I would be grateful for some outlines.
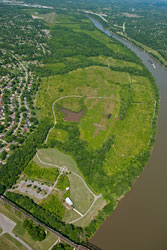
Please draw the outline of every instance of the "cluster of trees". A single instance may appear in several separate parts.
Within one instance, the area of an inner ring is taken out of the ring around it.
[[[122,84],[124,85],[119,85],[121,86],[120,91],[120,106],[119,115],[119,119],[123,120],[125,117],[129,107],[131,103],[132,99],[131,87],[129,83],[128,85],[126,84]]]
[[[90,57],[95,57],[101,55],[108,56],[112,56],[113,58],[122,60],[126,61],[135,62],[142,65],[141,60],[133,53],[130,50],[128,54],[121,53],[121,51],[116,51],[110,48],[105,44],[99,40],[94,38],[89,35],[86,31],[94,30],[95,28],[92,23],[85,22],[81,22],[80,18],[84,19],[86,16],[75,15],[73,14],[72,23],[79,25],[78,31],[75,31],[71,28],[64,26],[63,27],[63,23],[53,26],[51,32],[51,37],[47,42],[49,50],[52,52],[45,57],[42,58],[42,63],[45,65],[41,67],[37,67],[31,66],[42,76],[46,76],[58,74],[63,74],[78,68],[82,68],[94,65],[105,66],[101,63],[91,59]],[[114,39],[110,38],[111,42],[120,46],[125,47],[123,45]],[[130,71],[128,67],[124,71]],[[135,71],[135,68],[130,70]],[[83,28],[85,32],[82,33]],[[70,58],[70,60],[67,59]],[[55,66],[52,65],[55,64]]]
[[[50,194],[48,198],[45,201],[44,199],[40,205],[46,209],[48,211],[55,214],[56,215],[58,220],[63,220],[64,215],[65,211],[65,208],[63,204],[62,205],[63,201],[63,198],[58,195],[57,193],[52,193],[54,194]]]
[[[55,245],[52,249],[53,250],[73,250],[73,247],[72,247],[65,243],[59,243]]]
[[[46,234],[44,228],[43,229],[40,225],[36,226],[31,220],[24,220],[23,227],[27,230],[28,234],[32,237],[33,240],[37,241],[41,241],[45,239],[46,238]]]
[[[19,148],[12,154],[10,155],[6,164],[5,167],[0,167],[0,193],[4,193],[5,189],[9,188],[13,185],[14,185],[18,177],[33,157],[35,155],[37,147],[39,147],[43,142],[51,126],[50,121],[46,119],[45,120],[41,120],[38,126],[34,131],[25,141],[23,145]]]
[[[66,124],[62,122],[61,122],[57,124],[56,123],[56,128],[66,130],[68,133],[68,138],[64,143],[56,140],[52,141],[52,147],[56,147],[65,152],[66,153],[71,154],[77,163],[78,167],[85,177],[86,180],[92,188],[98,192],[104,191],[105,193],[106,185],[108,182],[108,177],[105,172],[102,166],[103,166],[103,162],[107,154],[111,148],[113,144],[114,140],[113,136],[111,136],[105,141],[101,147],[95,151],[91,151],[87,149],[87,147],[88,143],[85,141],[80,139],[80,132],[76,124],[70,123]]]
[[[59,189],[63,191],[68,187],[70,187],[70,184],[68,176],[65,174],[64,174],[60,176],[58,180],[57,187]]]
[[[57,59],[57,61],[54,57],[55,65],[55,66],[48,64],[47,64],[42,67],[40,67],[32,66],[32,69],[36,71],[39,76],[45,77],[58,74],[65,74],[71,71],[75,70],[79,68],[83,68],[88,67],[95,65],[96,66],[105,66],[103,63],[97,62],[88,58],[89,57],[83,56],[82,55],[80,56],[74,57],[69,60],[66,58]]]

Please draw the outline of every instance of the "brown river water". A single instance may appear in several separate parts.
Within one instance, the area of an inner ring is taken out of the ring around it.
[[[161,65],[145,52],[128,42],[120,38],[119,39],[113,35],[112,36],[114,37],[135,52],[142,60],[145,65],[152,73],[156,80],[160,93],[160,106],[158,122],[158,128],[156,140],[150,159],[131,191],[121,200],[113,213],[101,226],[95,235],[90,241],[92,243],[103,250],[167,250],[167,72]],[[111,34],[111,33],[103,28],[97,21],[91,19],[95,26],[111,37]],[[153,62],[156,68],[149,62]]]

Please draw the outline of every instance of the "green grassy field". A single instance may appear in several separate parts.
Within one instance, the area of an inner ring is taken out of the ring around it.
[[[9,206],[5,205],[2,205],[0,202],[0,212],[7,216],[17,224],[13,231],[13,233],[17,235],[28,244],[35,250],[40,250],[47,249],[53,245],[53,244],[57,239],[57,237],[51,233],[49,232],[47,235],[46,239],[40,242],[36,241],[35,241],[30,237],[26,231],[23,226],[23,222],[24,220],[21,214],[22,213],[14,212]],[[6,237],[0,245],[1,244],[2,244],[4,248],[1,249],[5,250],[8,249],[9,248],[11,243],[9,242],[8,244],[8,240],[6,241]],[[24,248],[16,248],[17,249],[26,249]],[[15,250],[15,248],[10,248],[9,249],[10,249]],[[7,242],[8,245],[6,245],[6,242]],[[1,236],[0,238],[1,240]],[[15,246],[17,247],[17,245]]]
[[[70,210],[66,209],[65,212],[63,220],[64,222],[69,223],[74,220],[79,218],[81,216],[79,214],[72,210]]]
[[[51,148],[47,148],[49,149],[40,149],[38,150],[38,154],[41,160],[42,161],[47,163],[54,164],[60,167],[60,166],[64,166],[68,167],[69,170],[79,174],[81,175],[80,171],[79,171],[75,162],[72,158],[72,157],[63,153],[58,150]],[[50,166],[46,164],[43,164],[40,162],[39,161],[35,155],[34,159],[34,163],[35,162],[40,165],[43,166],[50,168]]]
[[[10,235],[6,233],[7,234],[3,234],[0,238],[0,249],[3,250],[26,250],[27,248],[25,247],[19,242],[11,236]]]
[[[87,214],[87,215],[76,222],[74,222],[74,225],[82,227],[85,227],[89,225],[90,221],[92,221],[97,215],[99,210],[102,210],[103,208],[106,204],[105,200],[102,197],[100,198],[96,201],[94,205],[91,209]]]
[[[65,141],[68,137],[68,133],[66,131],[59,129],[52,129],[49,135],[48,140],[48,144],[50,143],[52,139],[55,139],[61,142],[65,142]]]
[[[69,174],[70,186],[70,197],[74,204],[74,208],[75,208],[80,212],[84,214],[88,209],[93,201],[93,197],[91,193],[88,190],[83,183],[78,177],[73,174],[71,174],[70,176]]]

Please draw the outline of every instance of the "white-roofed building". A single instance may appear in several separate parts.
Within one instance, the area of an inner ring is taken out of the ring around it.
[[[71,206],[73,205],[73,203],[68,196],[65,200],[66,203]]]

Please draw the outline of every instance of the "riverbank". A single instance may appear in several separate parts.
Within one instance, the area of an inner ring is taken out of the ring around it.
[[[154,239],[153,234],[153,228],[155,231],[155,226],[158,228],[162,225],[162,220],[161,218],[161,225],[158,221],[159,215],[154,213],[154,219],[157,224],[153,226],[152,222],[146,225],[146,221],[148,221],[148,218],[152,218],[152,212],[146,216],[137,216],[142,212],[143,215],[146,215],[145,211],[152,211],[152,208],[155,211],[152,206],[154,202],[153,196],[153,191],[148,188],[150,183],[150,179],[155,179],[154,172],[163,172],[165,162],[163,161],[164,164],[161,164],[161,169],[158,171],[157,159],[154,163],[153,161],[155,152],[156,149],[156,155],[161,153],[157,147],[157,142],[164,145],[164,139],[161,134],[161,139],[163,143],[159,142],[159,133],[156,138],[156,142],[152,152],[151,157],[147,166],[144,170],[140,178],[138,178],[130,192],[119,202],[117,207],[111,217],[108,218],[100,228],[91,241],[92,242],[102,248],[102,249],[109,250],[111,246],[116,250],[127,249],[147,249],[151,250],[153,246],[158,245],[158,244],[162,246],[162,241],[157,240],[157,235]],[[148,54],[134,46],[127,41],[119,39],[127,46],[135,52],[143,61],[146,66],[156,79],[156,83],[157,82],[160,88],[161,97],[162,99],[162,87],[163,89],[163,100],[161,99],[160,117],[164,120],[162,117],[162,102],[164,105],[164,99],[166,88],[162,79],[162,75],[166,77],[166,72],[160,65],[157,61],[153,61],[156,67],[156,69],[152,67],[148,60],[150,59],[153,60]],[[155,184],[155,187],[153,188],[154,192],[156,188],[162,192],[162,188],[158,188]],[[161,193],[159,193],[160,195],[158,199],[163,203],[167,203],[160,199]],[[156,121],[158,116],[158,105],[157,107],[156,116]],[[131,241],[131,235],[134,235],[135,240]],[[142,221],[144,228],[138,225]],[[145,172],[150,174],[146,174],[146,178],[143,177]],[[156,134],[154,134],[156,128],[155,127],[153,133],[154,135],[154,139]],[[165,113],[165,124],[167,119]],[[145,244],[139,244],[139,241]],[[160,129],[160,121],[158,125]],[[164,248],[156,248],[159,249],[166,249]],[[166,138],[166,131],[164,134]],[[160,70],[161,74],[158,74]],[[150,185],[153,185],[152,181]],[[158,237],[162,239],[162,236]],[[117,239],[123,239],[121,241]],[[162,124],[163,128],[165,126]],[[156,189],[156,194],[158,193]],[[156,231],[158,236],[157,229]],[[143,233],[144,230],[145,236]]]
[[[98,21],[104,28],[108,29],[108,31],[114,35],[124,39],[128,41],[139,48],[140,48],[144,51],[146,52],[152,57],[160,64],[166,68],[167,68],[167,61],[155,50],[150,47],[147,46],[129,37],[125,34],[124,34],[121,32],[118,34],[113,31],[110,27],[108,21],[107,23],[98,16],[95,17],[93,14],[89,13],[89,17],[90,16],[94,19]]]

